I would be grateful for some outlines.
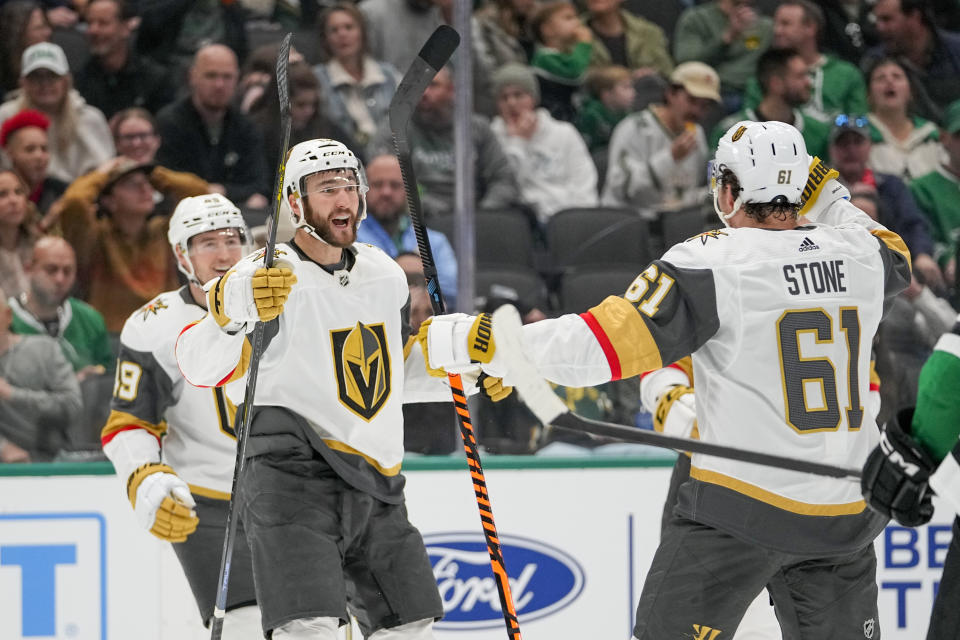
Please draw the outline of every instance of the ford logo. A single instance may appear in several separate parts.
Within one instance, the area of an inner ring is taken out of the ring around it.
[[[503,626],[503,620],[497,587],[492,572],[483,534],[468,532],[425,534],[424,540],[444,607],[445,617],[434,626],[439,629],[470,630]],[[510,585],[516,609],[521,621],[529,621],[549,615],[567,606],[579,596],[584,586],[584,573],[577,561],[564,552],[541,542],[516,536],[500,536],[502,551],[509,574]]]

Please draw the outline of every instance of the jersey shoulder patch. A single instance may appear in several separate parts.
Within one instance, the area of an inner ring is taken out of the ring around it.
[[[121,333],[121,343],[139,351],[155,351],[163,348],[167,344],[173,344],[183,327],[204,316],[207,311],[198,305],[186,303],[181,295],[181,289],[162,293],[132,313],[126,321]]]

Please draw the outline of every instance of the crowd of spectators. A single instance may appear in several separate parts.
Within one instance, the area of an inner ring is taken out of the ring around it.
[[[268,205],[281,138],[274,64],[279,38],[287,29],[297,32],[290,60],[291,143],[317,137],[339,138],[365,162],[370,186],[367,217],[359,236],[411,267],[411,299],[422,315],[430,307],[416,274],[416,246],[390,134],[386,110],[405,70],[435,26],[453,21],[453,0],[204,0],[0,0],[0,317],[0,363],[9,360],[0,377],[0,461],[43,460],[89,444],[112,377],[111,347],[124,320],[160,292],[179,285],[166,237],[167,217],[181,197],[218,192],[240,205],[255,227]],[[511,299],[533,318],[561,312],[567,271],[548,263],[550,239],[567,209],[619,209],[640,220],[653,248],[677,239],[669,230],[681,217],[694,232],[720,222],[711,216],[705,165],[725,128],[741,119],[784,121],[800,128],[810,152],[836,168],[858,204],[902,236],[913,254],[915,279],[877,343],[879,373],[887,385],[885,413],[910,401],[916,371],[957,305],[956,263],[960,217],[960,10],[932,0],[669,0],[670,11],[635,0],[475,0],[471,26],[474,102],[471,122],[478,230],[486,210],[515,213],[527,222],[535,258],[497,264],[505,278],[478,278],[477,302]],[[457,251],[449,233],[455,208],[454,74],[461,73],[456,61],[439,71],[415,109],[409,132],[420,193],[444,292],[456,300]],[[591,415],[645,424],[633,391],[621,389],[557,390],[568,402]],[[518,427],[490,428],[489,448],[530,453],[557,439],[519,409],[491,421]],[[613,230],[581,228],[585,254],[602,252],[590,243]],[[431,444],[420,435],[413,451],[443,452],[454,439]],[[540,284],[530,290],[507,276],[514,265]],[[477,264],[498,262],[496,234]],[[45,361],[28,372],[26,353]],[[611,276],[608,290],[595,294],[617,293],[621,283]]]

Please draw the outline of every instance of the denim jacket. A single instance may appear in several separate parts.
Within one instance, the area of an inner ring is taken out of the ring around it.
[[[332,60],[326,63],[315,66],[314,71],[319,81],[321,93],[321,106],[330,121],[338,125],[366,148],[369,156],[371,136],[363,136],[358,130],[357,124],[349,112],[347,105],[351,88],[349,84],[343,80],[345,73],[339,64]],[[400,75],[391,64],[376,61],[368,56],[364,60],[364,80],[360,83],[365,105],[374,124],[378,127],[387,122],[389,105],[400,79]]]

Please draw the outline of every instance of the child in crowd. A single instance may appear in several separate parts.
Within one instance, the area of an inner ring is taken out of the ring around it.
[[[577,116],[576,125],[587,145],[590,152],[594,153],[607,148],[614,127],[633,110],[636,93],[630,69],[619,65],[610,65],[593,69],[588,74],[585,81],[586,96]]]
[[[546,107],[555,118],[571,121],[576,117],[571,98],[573,94],[582,83],[592,52],[592,34],[589,28],[580,21],[573,3],[565,1],[550,1],[538,7],[531,20],[531,27],[536,43],[531,63],[540,78],[542,106]]]

